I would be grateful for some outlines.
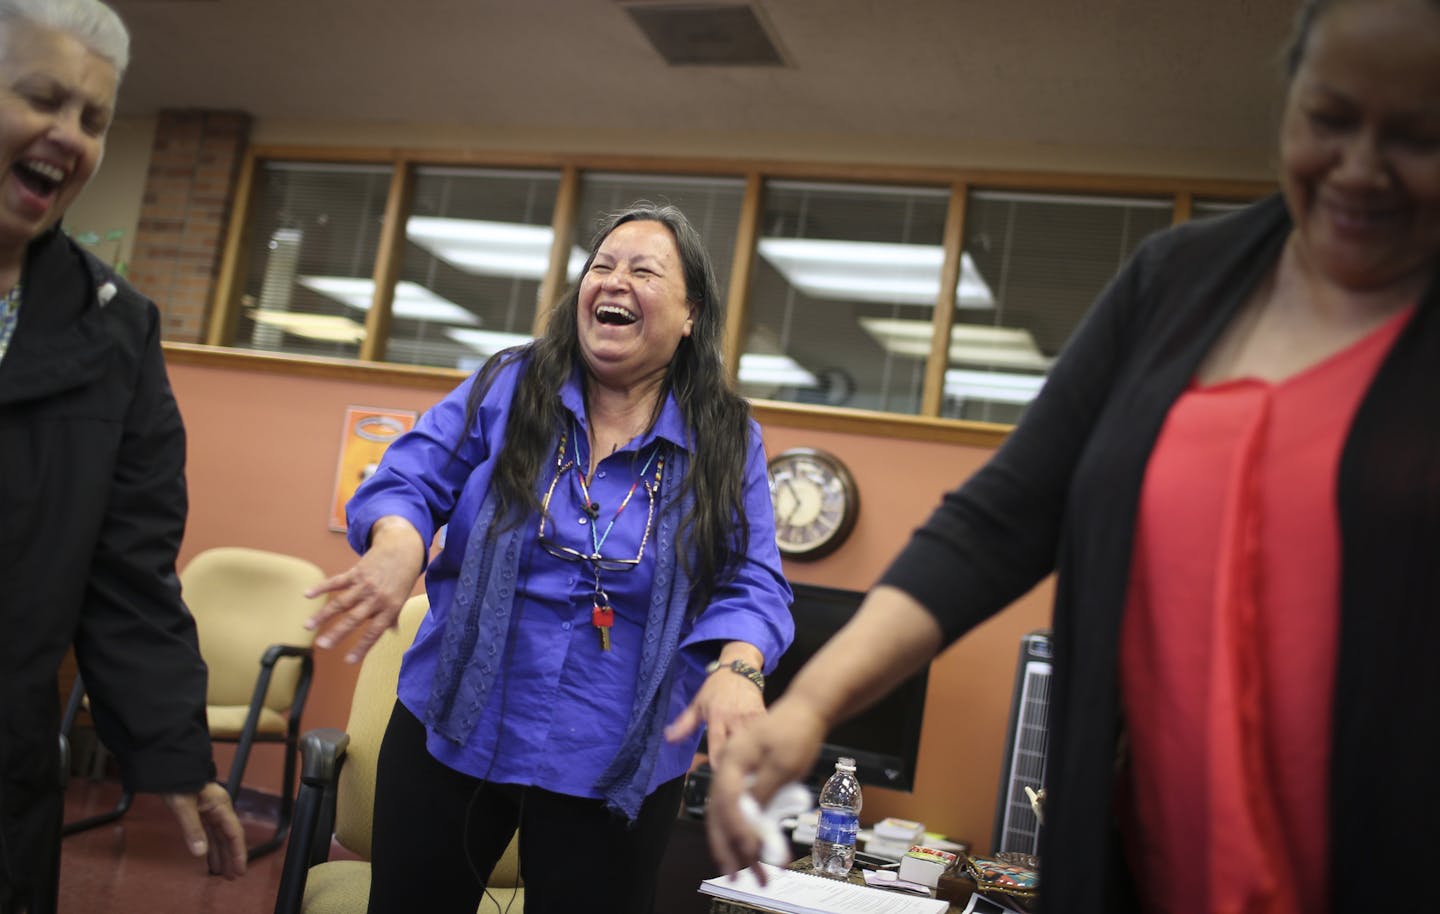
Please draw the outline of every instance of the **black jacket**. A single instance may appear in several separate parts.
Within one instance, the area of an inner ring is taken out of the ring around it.
[[[195,791],[214,776],[205,712],[206,669],[199,655],[193,619],[182,602],[174,566],[186,516],[184,428],[167,380],[160,347],[160,317],[156,307],[56,229],[31,244],[22,278],[23,302],[9,350],[0,361],[0,897],[54,877],[46,862],[58,839],[58,667],[73,642],[100,736],[119,761],[126,784],[139,791]]]
[[[1225,218],[1182,225],[1147,241],[1087,315],[1018,427],[991,461],[943,503],[883,577],[931,608],[951,641],[1018,597],[1052,570],[1058,569],[1041,901],[1046,914],[1134,911],[1133,887],[1114,827],[1116,764],[1122,729],[1118,678],[1119,631],[1126,598],[1139,493],[1150,453],[1171,406],[1191,380],[1202,358],[1279,255],[1291,224],[1280,199],[1272,198]],[[1330,799],[1331,865],[1328,872],[1333,910],[1440,910],[1440,885],[1422,879],[1374,878],[1359,860],[1428,860],[1440,855],[1440,777],[1440,669],[1432,650],[1440,640],[1440,288],[1434,282],[1395,344],[1360,404],[1343,448],[1337,490],[1342,550],[1339,651],[1335,689]]]

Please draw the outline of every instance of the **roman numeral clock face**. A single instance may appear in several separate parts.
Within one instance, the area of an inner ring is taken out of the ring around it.
[[[775,517],[777,544],[783,556],[794,559],[814,559],[833,552],[848,536],[853,528],[859,511],[859,496],[853,479],[845,466],[832,455],[811,448],[795,448],[780,453],[768,462],[769,485]]]

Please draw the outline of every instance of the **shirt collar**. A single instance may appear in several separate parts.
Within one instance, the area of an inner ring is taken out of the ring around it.
[[[691,450],[684,415],[672,393],[667,392],[660,414],[653,427],[642,436],[638,445],[643,448],[659,437],[676,447]],[[577,366],[560,390],[560,402],[572,413],[580,427],[586,427],[586,415],[583,394],[582,368]]]

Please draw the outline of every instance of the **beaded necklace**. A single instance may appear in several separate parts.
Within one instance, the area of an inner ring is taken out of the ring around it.
[[[614,612],[601,580],[601,572],[627,572],[640,565],[653,524],[656,497],[663,471],[664,459],[660,454],[661,443],[658,439],[653,445],[639,473],[606,525],[603,534],[599,530],[599,504],[591,499],[587,475],[580,469],[582,462],[578,447],[579,431],[577,427],[573,445],[573,459],[566,460],[567,432],[562,432],[556,457],[556,470],[542,503],[537,539],[548,554],[566,561],[587,563],[592,571],[594,591],[592,611],[592,625],[599,633],[602,650],[610,650],[610,630],[613,626]],[[583,509],[590,519],[591,553],[585,554],[546,537],[545,529],[549,505],[559,477],[572,468],[583,502]],[[638,551],[635,559],[616,559],[603,556],[601,550],[620,516],[629,505],[637,489],[642,487],[646,490],[648,505],[647,516]],[[653,464],[654,472],[652,480],[644,478]]]
[[[4,357],[18,321],[18,313],[22,302],[21,285],[18,281],[8,294],[0,299],[0,360]]]

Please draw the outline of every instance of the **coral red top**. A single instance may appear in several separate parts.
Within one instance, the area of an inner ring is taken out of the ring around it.
[[[1149,462],[1141,497],[1128,601],[1121,634],[1121,682],[1132,765],[1122,820],[1146,911],[1174,914],[1325,914],[1329,840],[1327,788],[1339,605],[1339,528],[1335,495],[1340,454],[1356,407],[1413,308],[1331,357],[1277,384],[1245,378],[1187,390],[1172,407]]]

